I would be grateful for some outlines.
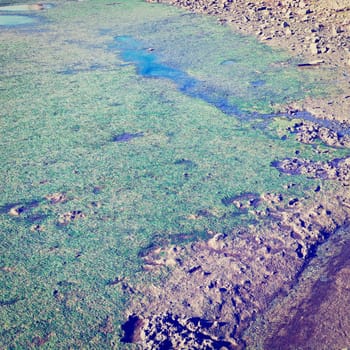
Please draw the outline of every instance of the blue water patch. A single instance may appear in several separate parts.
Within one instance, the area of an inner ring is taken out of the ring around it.
[[[143,137],[145,135],[142,133],[124,133],[122,134],[116,135],[112,137],[112,142],[126,142],[130,141],[135,138]]]
[[[14,26],[28,24],[34,23],[35,21],[34,19],[28,16],[20,15],[0,15],[0,26]]]
[[[253,81],[250,83],[251,87],[256,88],[263,86],[266,84],[266,81],[261,79],[262,80],[257,80]]]
[[[227,114],[243,115],[243,112],[236,106],[229,103],[228,98],[228,92],[218,90],[209,86],[204,82],[196,79],[187,74],[187,73],[159,62],[157,57],[153,50],[144,46],[142,43],[129,36],[116,36],[113,45],[110,45],[110,49],[116,49],[121,51],[121,57],[124,61],[134,63],[137,68],[137,72],[143,76],[150,78],[161,78],[170,80],[175,83],[180,91],[193,98],[199,98],[214,106]]]
[[[198,80],[181,70],[159,62],[153,48],[148,47],[131,36],[125,35],[115,37],[113,43],[109,45],[109,50],[118,50],[122,59],[126,62],[134,64],[136,66],[138,74],[150,78],[158,78],[167,79],[175,83],[179,90],[187,96],[200,99],[214,106],[227,115],[233,115],[236,117],[247,120],[262,119],[266,121],[278,117],[297,118],[311,121],[340,132],[343,134],[350,134],[350,129],[344,129],[343,125],[337,122],[318,119],[314,117],[311,113],[304,111],[297,111],[293,114],[279,113],[271,113],[267,114],[243,111],[236,105],[232,104],[229,100],[230,92],[210,85],[207,82]],[[264,79],[251,81],[250,85],[251,89],[256,89],[262,87],[267,83]],[[233,58],[220,63],[223,65],[230,65],[236,62]],[[263,126],[263,123],[259,122],[259,126]]]

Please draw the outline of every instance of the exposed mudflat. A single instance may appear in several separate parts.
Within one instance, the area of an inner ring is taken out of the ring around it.
[[[209,240],[196,243],[183,247],[172,246],[167,250],[156,249],[144,257],[144,270],[153,272],[163,266],[171,267],[170,278],[160,287],[150,285],[142,288],[142,293],[146,298],[135,298],[135,304],[132,309],[134,315],[139,321],[131,333],[134,340],[151,349],[158,348],[171,344],[174,348],[215,349],[218,341],[225,343],[225,348],[234,349],[252,348],[251,338],[244,336],[245,331],[254,324],[255,319],[264,315],[274,300],[284,300],[292,292],[298,295],[300,302],[305,302],[299,294],[317,304],[319,296],[317,287],[320,282],[316,281],[314,289],[308,295],[299,283],[304,270],[317,255],[318,246],[323,243],[348,221],[350,210],[346,194],[325,197],[325,192],[321,191],[315,202],[296,198],[286,202],[278,195],[269,193],[260,198],[267,203],[267,216],[272,220],[264,225],[238,230],[231,235],[215,234]],[[330,308],[348,302],[348,290],[344,287],[333,295],[336,301],[328,303]],[[298,327],[297,316],[288,320],[288,313],[284,314],[284,329]],[[273,345],[277,337],[268,340],[259,347],[269,349],[285,349]],[[327,298],[332,301],[333,293],[327,289],[333,282],[329,282],[322,290],[327,290]],[[323,316],[315,309],[311,309],[309,314],[317,318]],[[289,343],[288,332],[279,342]],[[180,330],[172,325],[175,320],[183,326]],[[345,252],[339,264],[347,265]],[[321,347],[316,336],[313,342],[323,349],[333,347]],[[269,324],[270,317],[264,316],[265,323]],[[333,330],[323,321],[326,330]],[[286,311],[275,307],[274,312]],[[333,320],[338,317],[332,310]],[[350,339],[346,338],[343,342],[347,343]],[[297,344],[304,350],[303,344]],[[344,314],[338,314],[342,319]],[[345,338],[347,333],[343,330]]]
[[[327,161],[314,161],[298,157],[297,151],[295,158],[282,159],[272,164],[282,173],[291,175],[291,188],[293,176],[302,174],[314,179],[326,180],[332,184],[331,189],[315,185],[313,198],[284,198],[281,193],[247,194],[224,200],[226,204],[250,212],[256,217],[257,223],[248,227],[234,229],[231,234],[212,232],[212,238],[183,246],[171,245],[167,248],[156,247],[143,256],[145,273],[156,273],[166,267],[171,271],[162,286],[148,285],[135,292],[135,299],[129,310],[129,319],[125,324],[126,342],[141,343],[144,349],[340,349],[350,346],[350,320],[347,311],[350,305],[349,272],[349,229],[347,225],[350,218],[350,165],[348,156]],[[348,126],[350,122],[350,58],[349,49],[350,27],[350,6],[347,1],[259,1],[254,3],[242,0],[230,1],[201,1],[165,0],[160,2],[183,7],[195,12],[217,16],[219,21],[245,34],[254,35],[266,44],[287,49],[300,58],[299,68],[317,70],[321,66],[329,69],[339,84],[337,93],[330,99],[324,97],[316,99],[308,98],[292,105],[281,105],[279,109],[292,115],[299,110],[311,112],[317,121],[297,121],[283,131],[293,134],[300,143],[318,145],[322,144],[336,148],[349,149]],[[316,119],[340,122],[341,127],[336,130],[319,124]],[[256,209],[256,203],[264,203],[266,210]],[[207,212],[192,217],[194,221],[202,215],[211,215]]]

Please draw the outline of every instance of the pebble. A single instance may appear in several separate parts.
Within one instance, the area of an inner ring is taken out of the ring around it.
[[[16,207],[11,208],[9,212],[9,215],[14,216],[18,216],[24,211],[24,207],[20,206],[16,206]]]
[[[317,45],[316,43],[312,43],[310,46],[310,50],[312,54],[319,54],[319,50]]]

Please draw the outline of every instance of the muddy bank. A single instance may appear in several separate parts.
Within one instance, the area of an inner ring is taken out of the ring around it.
[[[332,334],[332,325],[345,317],[340,307],[348,302],[348,256],[345,249],[334,250],[322,267],[317,264],[317,255],[327,241],[337,239],[337,231],[350,222],[350,172],[349,157],[323,162],[297,158],[281,159],[270,165],[291,176],[292,187],[294,174],[332,183],[333,189],[315,184],[311,195],[304,198],[285,198],[279,193],[248,193],[226,200],[224,204],[249,212],[255,216],[257,224],[242,228],[234,228],[231,233],[208,232],[209,239],[181,246],[152,247],[143,256],[145,274],[158,275],[165,272],[166,277],[158,284],[143,286],[127,286],[126,292],[132,291],[134,299],[126,315],[123,342],[142,344],[143,349],[230,349],[261,348],[265,349],[292,348],[331,348],[350,343],[348,322],[344,322],[340,328],[343,338],[339,342]],[[302,58],[301,68],[317,69],[321,66],[335,69],[334,73],[343,86],[349,83],[349,56],[347,42],[350,31],[347,20],[350,8],[342,1],[324,2],[282,1],[269,1],[252,4],[245,1],[185,1],[165,0],[160,2],[174,4],[202,13],[218,16],[219,20],[246,34],[252,34],[268,44],[286,48]],[[302,121],[285,131],[296,135],[296,140],[302,143],[314,144],[320,142],[330,147],[349,148],[349,136],[312,122]],[[317,118],[334,119],[348,125],[350,97],[343,93],[329,101],[308,99],[299,105],[283,106],[285,111],[302,109],[312,112]],[[291,338],[288,334],[304,327],[305,331]],[[310,271],[318,271],[314,278],[310,280]],[[316,314],[316,320],[311,320],[309,314]],[[323,285],[324,274],[329,280]],[[205,215],[204,211],[191,219]],[[327,312],[334,316],[327,318]]]
[[[242,349],[251,347],[258,331],[249,336],[245,335],[248,329],[255,326],[254,321],[269,311],[275,300],[285,300],[292,293],[305,292],[299,282],[304,279],[305,271],[316,256],[319,248],[332,237],[336,231],[348,223],[350,217],[348,159],[333,161],[333,168],[327,173],[323,169],[331,166],[326,162],[312,163],[311,171],[300,159],[290,163],[299,165],[294,170],[287,166],[288,160],[283,161],[280,171],[288,172],[292,175],[308,169],[314,178],[326,178],[338,187],[338,191],[331,193],[319,186],[315,186],[313,198],[285,198],[279,193],[266,193],[258,196],[250,194],[240,196],[226,203],[253,212],[260,224],[246,228],[237,228],[229,234],[210,232],[211,239],[182,246],[172,246],[151,249],[143,256],[145,273],[156,274],[170,267],[171,272],[160,285],[150,285],[136,288],[134,301],[129,310],[128,319],[124,326],[125,334],[124,340],[140,344],[147,349],[183,348],[190,349]],[[274,332],[260,348],[272,349],[271,344],[288,344],[288,334],[280,338],[278,329],[293,329],[299,325],[297,316],[286,321],[286,316],[283,325],[274,324]],[[256,206],[257,201],[266,205],[265,211]],[[295,344],[304,348],[296,337]],[[327,297],[331,298],[333,294],[328,292]],[[310,293],[309,298],[317,298]],[[302,293],[298,300],[303,300]],[[345,335],[346,341],[350,341]]]
[[[264,199],[271,202],[268,216],[272,219],[267,226],[236,230],[229,235],[214,233],[211,239],[182,247],[172,246],[165,249],[156,249],[148,253],[144,258],[146,273],[156,273],[163,267],[170,266],[172,270],[167,281],[160,286],[154,285],[144,286],[139,292],[148,297],[140,299],[136,297],[129,313],[129,320],[138,320],[128,330],[128,337],[131,342],[141,343],[145,349],[181,348],[196,349],[243,349],[251,345],[250,339],[244,336],[245,332],[258,316],[269,310],[272,301],[279,297],[286,297],[298,282],[304,270],[316,255],[318,246],[327,240],[337,229],[345,224],[349,217],[350,208],[342,206],[340,197],[335,197],[330,201],[322,199],[322,194],[316,204],[306,203],[302,200],[283,204],[278,195],[266,194]],[[276,200],[279,205],[271,205]]]
[[[220,22],[229,25],[236,31],[254,36],[266,44],[271,46],[285,49],[295,56],[300,58],[300,69],[312,69],[327,68],[333,76],[339,87],[339,92],[337,96],[321,98],[310,98],[302,102],[295,103],[291,106],[279,106],[284,112],[293,109],[311,111],[317,118],[337,120],[349,124],[350,99],[349,87],[350,79],[350,6],[348,1],[344,0],[340,1],[326,0],[321,1],[261,0],[254,2],[243,0],[217,0],[213,1],[201,0],[147,0],[151,2],[157,2],[170,4],[185,8],[197,13],[209,14],[217,17]]]
[[[313,259],[305,271],[298,284],[289,294],[286,298],[277,298],[263,317],[256,322],[245,336],[246,341],[250,344],[250,350],[259,348],[268,349],[346,349],[349,344],[348,333],[350,326],[350,319],[347,312],[350,301],[350,291],[349,280],[350,274],[349,229],[348,225],[319,249],[318,256]]]

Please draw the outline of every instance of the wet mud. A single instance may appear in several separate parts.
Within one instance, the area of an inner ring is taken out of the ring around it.
[[[350,293],[348,284],[349,278],[349,229],[347,225],[319,249],[316,256],[310,262],[289,295],[284,298],[277,298],[263,317],[247,332],[246,337],[250,344],[249,349],[323,349],[345,349],[349,344],[347,333],[349,328],[349,318],[346,311],[349,304]]]

